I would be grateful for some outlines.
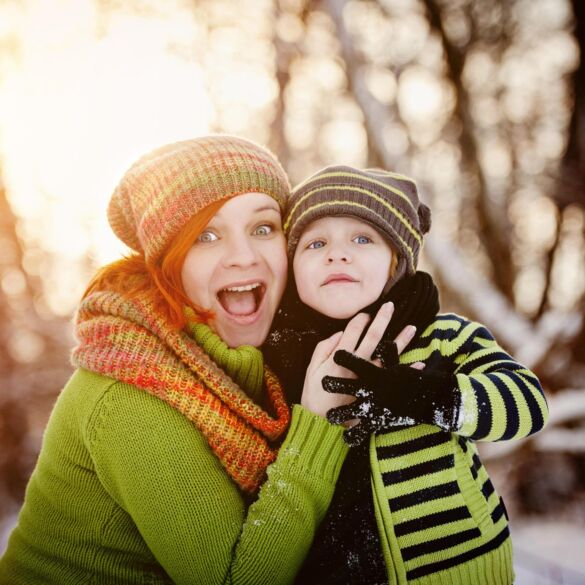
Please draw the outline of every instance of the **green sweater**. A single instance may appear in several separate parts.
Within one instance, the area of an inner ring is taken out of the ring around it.
[[[316,528],[326,512],[347,450],[341,437],[342,429],[296,405],[293,410],[291,425],[276,461],[268,468],[268,478],[250,507],[198,431],[184,416],[160,400],[127,384],[81,369],[76,371],[59,397],[48,424],[38,462],[28,486],[24,505],[0,566],[0,585],[134,584],[241,583],[291,583],[310,546]]]

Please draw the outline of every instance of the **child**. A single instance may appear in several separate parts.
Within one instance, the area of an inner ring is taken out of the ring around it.
[[[346,440],[354,446],[343,467],[331,505],[297,580],[301,583],[358,583],[510,585],[513,581],[512,551],[505,508],[478,456],[474,441],[516,439],[541,430],[549,414],[538,378],[503,351],[485,327],[455,314],[438,314],[438,295],[430,275],[416,271],[419,250],[430,225],[430,209],[419,201],[415,183],[407,177],[385,171],[336,166],[323,169],[294,189],[287,211],[285,225],[294,273],[264,352],[295,400],[302,387],[302,377],[317,342],[339,330],[359,311],[375,314],[383,302],[394,301],[395,313],[383,339],[371,357],[380,359],[381,367],[342,351],[335,352],[334,361],[354,372],[359,378],[323,378],[324,390],[356,396],[354,403],[329,410],[328,419],[335,424],[357,419],[359,423],[345,431]],[[400,357],[392,341],[407,323],[417,326],[417,334]],[[423,371],[410,367],[416,361],[425,363]]]

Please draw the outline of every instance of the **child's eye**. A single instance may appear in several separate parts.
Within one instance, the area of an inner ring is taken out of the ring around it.
[[[198,244],[199,243],[209,243],[217,240],[218,236],[214,233],[212,231],[206,230],[199,235],[197,239]]]
[[[262,236],[271,234],[273,232],[274,228],[272,225],[268,224],[263,224],[259,226],[254,230],[254,234]]]
[[[309,249],[319,249],[325,246],[325,242],[322,240],[314,240],[306,247]]]
[[[365,244],[372,243],[373,239],[368,236],[364,235],[359,235],[354,238],[353,241],[359,244]]]

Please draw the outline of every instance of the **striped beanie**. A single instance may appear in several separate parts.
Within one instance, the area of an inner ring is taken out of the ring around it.
[[[350,216],[369,223],[388,239],[398,257],[398,264],[392,282],[396,281],[406,274],[413,274],[416,270],[419,252],[422,245],[423,235],[429,231],[431,222],[430,209],[419,200],[415,182],[406,176],[378,169],[361,170],[348,166],[329,166],[316,173],[294,189],[288,203],[284,227],[288,240],[288,254],[293,257],[299,240],[306,227],[315,220],[329,216]]]
[[[108,220],[115,234],[133,250],[144,253],[147,263],[154,264],[162,255],[169,244],[194,215],[213,202],[250,192],[259,192],[272,196],[283,210],[290,191],[290,185],[286,174],[275,156],[262,146],[243,138],[227,135],[210,135],[204,137],[173,143],[159,148],[141,158],[130,167],[113,193],[108,208]]]

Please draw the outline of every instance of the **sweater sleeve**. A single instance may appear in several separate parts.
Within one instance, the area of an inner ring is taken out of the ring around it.
[[[342,440],[342,429],[298,406],[294,407],[290,429],[275,461],[267,470],[268,477],[254,502],[247,508],[241,492],[227,474],[201,434],[185,417],[161,401],[131,386],[119,382],[113,385],[88,423],[87,438],[98,476],[116,503],[130,516],[151,552],[173,581],[179,585],[196,583],[271,584],[292,582],[311,544],[314,532],[328,508],[347,449]]]
[[[542,387],[535,374],[520,364],[501,348],[486,327],[476,322],[463,321],[455,339],[446,342],[453,347],[461,347],[454,356],[456,365],[455,372],[458,387],[461,393],[461,402],[457,434],[474,440],[493,441],[523,438],[542,429],[548,420],[548,408]]]

